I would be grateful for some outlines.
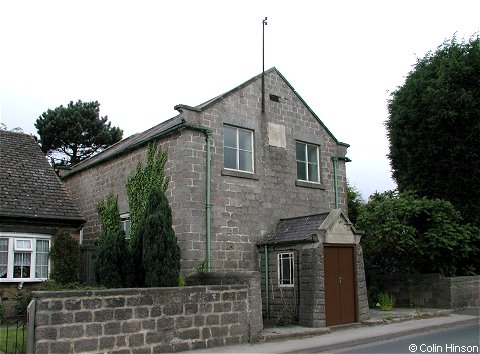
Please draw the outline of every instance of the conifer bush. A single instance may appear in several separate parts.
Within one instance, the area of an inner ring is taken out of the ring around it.
[[[163,191],[158,188],[153,188],[149,195],[144,216],[138,226],[135,248],[134,252],[139,253],[141,246],[142,264],[142,271],[144,271],[144,285],[148,287],[172,287],[177,286],[180,272],[180,251],[175,234],[172,227],[172,216],[168,201]],[[136,271],[136,277],[140,272]]]
[[[77,241],[73,239],[71,235],[66,231],[60,231],[54,237],[53,244],[50,251],[50,255],[53,263],[53,267],[50,278],[60,284],[67,284],[79,282],[80,249],[80,247]]]

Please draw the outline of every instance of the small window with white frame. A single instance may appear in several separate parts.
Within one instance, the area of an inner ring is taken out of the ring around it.
[[[245,129],[224,125],[224,169],[236,170],[245,172],[254,173],[254,162],[253,139],[253,131]]]
[[[317,145],[314,145],[296,141],[296,154],[297,176],[297,180],[311,182],[316,183],[320,183],[319,153],[319,149]]]
[[[277,260],[278,267],[277,271],[278,275],[278,287],[294,287],[294,256],[293,252],[286,252],[284,253],[279,253],[277,256]]]

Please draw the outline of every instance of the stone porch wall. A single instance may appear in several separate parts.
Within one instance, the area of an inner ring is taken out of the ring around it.
[[[255,277],[247,276],[249,284],[189,286],[177,288],[122,289],[85,291],[55,292],[34,292],[33,296],[36,303],[34,348],[36,353],[59,352],[77,352],[145,353],[162,352],[172,352],[247,342],[256,338],[262,330],[259,279],[257,292],[255,288]],[[222,275],[216,278],[221,283]]]
[[[396,275],[395,277],[383,275],[370,275],[370,286],[375,286],[380,291],[384,291],[395,296],[397,307],[422,307],[456,309],[480,307],[480,276],[444,277],[439,274],[425,274],[423,275]]]

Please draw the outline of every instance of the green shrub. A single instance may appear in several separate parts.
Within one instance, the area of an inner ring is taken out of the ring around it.
[[[61,284],[75,283],[79,281],[80,250],[78,242],[74,240],[68,232],[64,231],[57,233],[54,237],[53,244],[50,251],[50,255],[53,263],[53,268],[51,274],[51,279]]]
[[[94,258],[94,270],[95,278],[97,283],[108,288],[122,288],[132,286],[132,279],[133,275],[132,270],[133,266],[130,251],[123,231],[119,231],[113,234],[105,234],[95,241]]]
[[[394,296],[387,293],[382,292],[378,294],[378,300],[377,307],[378,307],[383,311],[392,311],[395,305],[395,298]]]
[[[471,275],[479,271],[480,241],[480,228],[465,223],[460,214],[447,200],[419,198],[415,195],[407,192],[398,194],[394,191],[382,193],[376,193],[371,196],[367,204],[362,205],[357,224],[358,228],[365,231],[365,236],[361,238],[366,268],[377,267],[387,274],[402,273],[440,273],[446,276],[463,275]]]

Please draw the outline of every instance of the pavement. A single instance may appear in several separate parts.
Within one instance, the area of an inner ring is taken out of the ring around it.
[[[310,348],[315,348],[315,352],[328,352],[343,348],[396,338],[407,335],[414,334],[470,324],[480,324],[480,309],[470,309],[454,312],[450,310],[432,309],[395,309],[391,311],[371,310],[369,312],[370,318],[364,322],[340,326],[317,328],[309,328],[297,326],[274,327],[264,329],[260,343],[249,343],[195,350],[194,353],[286,353],[294,351],[306,351]]]

